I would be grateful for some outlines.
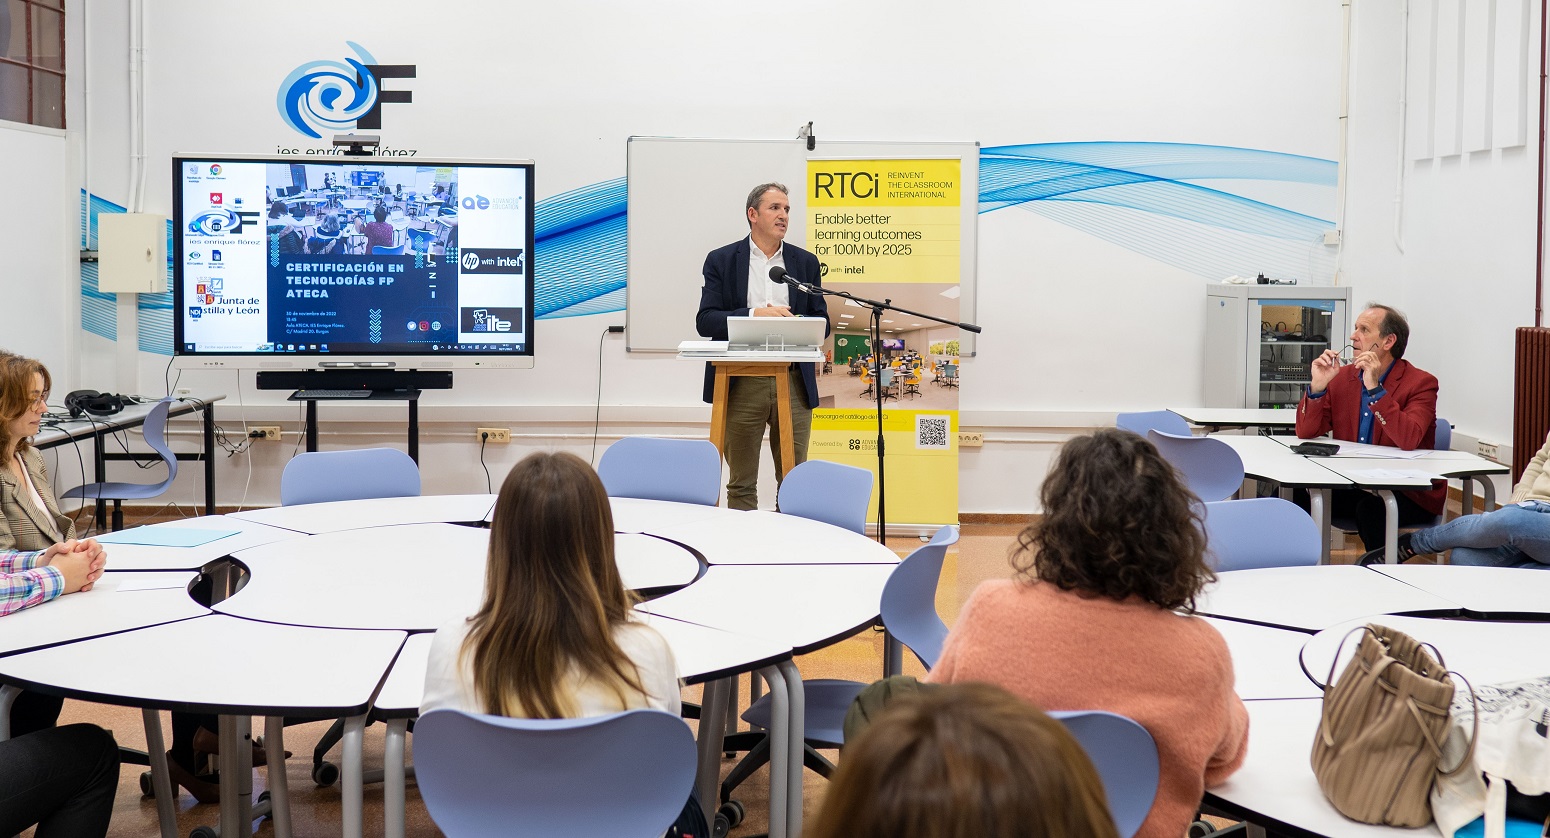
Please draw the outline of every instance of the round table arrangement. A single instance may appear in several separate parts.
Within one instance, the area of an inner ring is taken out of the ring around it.
[[[163,838],[177,838],[158,710],[210,713],[222,717],[220,836],[242,835],[255,814],[271,814],[277,837],[291,832],[284,771],[271,772],[268,799],[252,800],[250,718],[263,716],[271,755],[282,753],[284,717],[342,718],[342,833],[349,838],[362,835],[362,732],[370,719],[387,721],[385,816],[388,836],[403,835],[404,735],[419,706],[431,631],[476,610],[481,600],[494,495],[449,495],[350,501],[276,508],[174,521],[103,536],[110,568],[94,589],[7,616],[0,645],[0,720],[21,689],[143,709]],[[640,616],[667,638],[686,684],[705,683],[705,712],[718,719],[726,714],[735,675],[757,671],[769,685],[776,710],[771,737],[770,835],[801,834],[802,690],[793,655],[823,647],[877,622],[883,584],[900,558],[884,546],[857,533],[795,516],[651,500],[615,498],[616,558],[625,584],[643,595]],[[714,804],[724,725],[701,725],[699,791]],[[195,838],[217,834],[201,826]]]

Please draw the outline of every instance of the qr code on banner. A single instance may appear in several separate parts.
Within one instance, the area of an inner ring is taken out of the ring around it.
[[[949,449],[950,417],[945,415],[916,415],[916,448],[921,449]]]

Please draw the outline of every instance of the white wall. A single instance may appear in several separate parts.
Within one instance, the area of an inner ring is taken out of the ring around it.
[[[1354,3],[1349,189],[1342,283],[1353,287],[1356,301],[1379,300],[1397,306],[1409,315],[1413,334],[1407,358],[1440,378],[1438,414],[1450,419],[1462,435],[1510,444],[1512,425],[1513,329],[1533,322],[1535,214],[1538,36],[1538,3],[1529,3],[1527,62],[1521,78],[1498,78],[1497,85],[1526,85],[1528,144],[1511,146],[1498,133],[1489,149],[1452,154],[1426,154],[1427,92],[1433,60],[1481,63],[1478,55],[1452,59],[1430,55],[1430,3],[1411,0],[1408,51],[1403,47],[1406,3]],[[1517,42],[1526,29],[1505,12],[1514,5],[1503,2],[1498,21],[1507,42]],[[1466,85],[1464,101],[1483,98],[1483,87]],[[1401,94],[1408,95],[1409,128],[1401,124]],[[1401,164],[1400,140],[1408,147]]]
[[[918,0],[837,4],[798,0],[780,8],[780,25],[802,35],[753,45],[746,33],[769,29],[765,9],[705,0],[675,4],[512,4],[480,0],[438,8],[440,38],[403,22],[422,18],[424,3],[383,0],[365,18],[354,7],[307,5],[308,25],[266,7],[172,0],[147,6],[149,213],[171,209],[166,159],[174,150],[273,153],[280,147],[314,147],[279,120],[274,101],[280,79],[303,62],[347,56],[344,40],[358,41],[384,63],[415,63],[414,105],[386,106],[383,133],[389,145],[444,156],[532,157],[538,161],[539,198],[623,175],[626,136],[786,137],[811,119],[821,140],[978,140],[983,146],[1064,141],[1182,142],[1241,147],[1332,159],[1336,156],[1341,7],[1335,0],[1186,0],[1163,4],[1133,0],[1061,5],[982,0],[949,7]],[[1200,400],[1203,278],[1032,213],[1007,208],[980,215],[979,311],[962,313],[985,327],[977,358],[966,361],[962,424],[985,429],[991,443],[963,455],[961,506],[966,511],[1029,511],[1048,452],[1072,431],[1107,423],[1116,411]],[[510,426],[534,444],[563,444],[547,434],[591,434],[600,334],[623,313],[538,323],[538,367],[530,371],[458,375],[458,390],[426,396],[427,488],[466,491],[483,483],[472,432],[474,425]],[[602,349],[604,437],[646,432],[704,434],[698,365],[624,353],[618,338],[607,338]],[[106,94],[121,85],[124,29],[121,11],[94,12],[91,165],[93,189],[120,203],[125,196],[124,105]],[[228,394],[223,416],[295,424],[296,408],[252,387],[228,374],[189,373],[180,384]],[[221,462],[221,500],[273,503],[284,452],[269,442],[254,455],[251,484],[245,457]],[[326,417],[378,417],[354,429],[396,438],[402,411],[328,406]],[[120,388],[160,393],[166,356],[141,355],[138,374]],[[328,418],[324,445],[352,445],[370,437],[337,435],[346,422]],[[191,85],[213,67],[242,67],[213,86]],[[113,351],[89,336],[81,341],[89,358]],[[728,240],[742,233],[741,215],[728,207]],[[489,455],[513,462],[525,448],[520,444]]]
[[[71,141],[65,132],[0,121],[0,157],[8,161],[6,200],[0,202],[0,228],[7,235],[6,264],[0,275],[0,344],[1,348],[40,359],[50,370],[56,395],[61,396],[72,387],[79,330],[78,255],[78,203],[71,185]]]

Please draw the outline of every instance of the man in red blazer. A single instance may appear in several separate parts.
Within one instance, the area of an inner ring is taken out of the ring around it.
[[[1391,307],[1374,303],[1359,315],[1349,341],[1354,349],[1351,363],[1343,366],[1336,350],[1327,350],[1312,362],[1309,388],[1298,405],[1296,436],[1306,439],[1332,432],[1335,439],[1398,447],[1405,450],[1430,449],[1434,444],[1438,383],[1435,377],[1402,359],[1410,336],[1408,324],[1402,315]],[[1381,499],[1363,489],[1335,490],[1333,500],[1335,515],[1354,515],[1366,550],[1382,548],[1385,513]],[[1445,483],[1426,491],[1396,492],[1400,526],[1430,523],[1442,510],[1447,496]]]

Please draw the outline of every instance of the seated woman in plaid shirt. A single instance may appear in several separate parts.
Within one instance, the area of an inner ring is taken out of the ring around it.
[[[0,616],[52,599],[62,594],[88,590],[101,575],[105,564],[105,552],[94,539],[81,541],[73,540],[54,544],[41,551],[0,551]]]

